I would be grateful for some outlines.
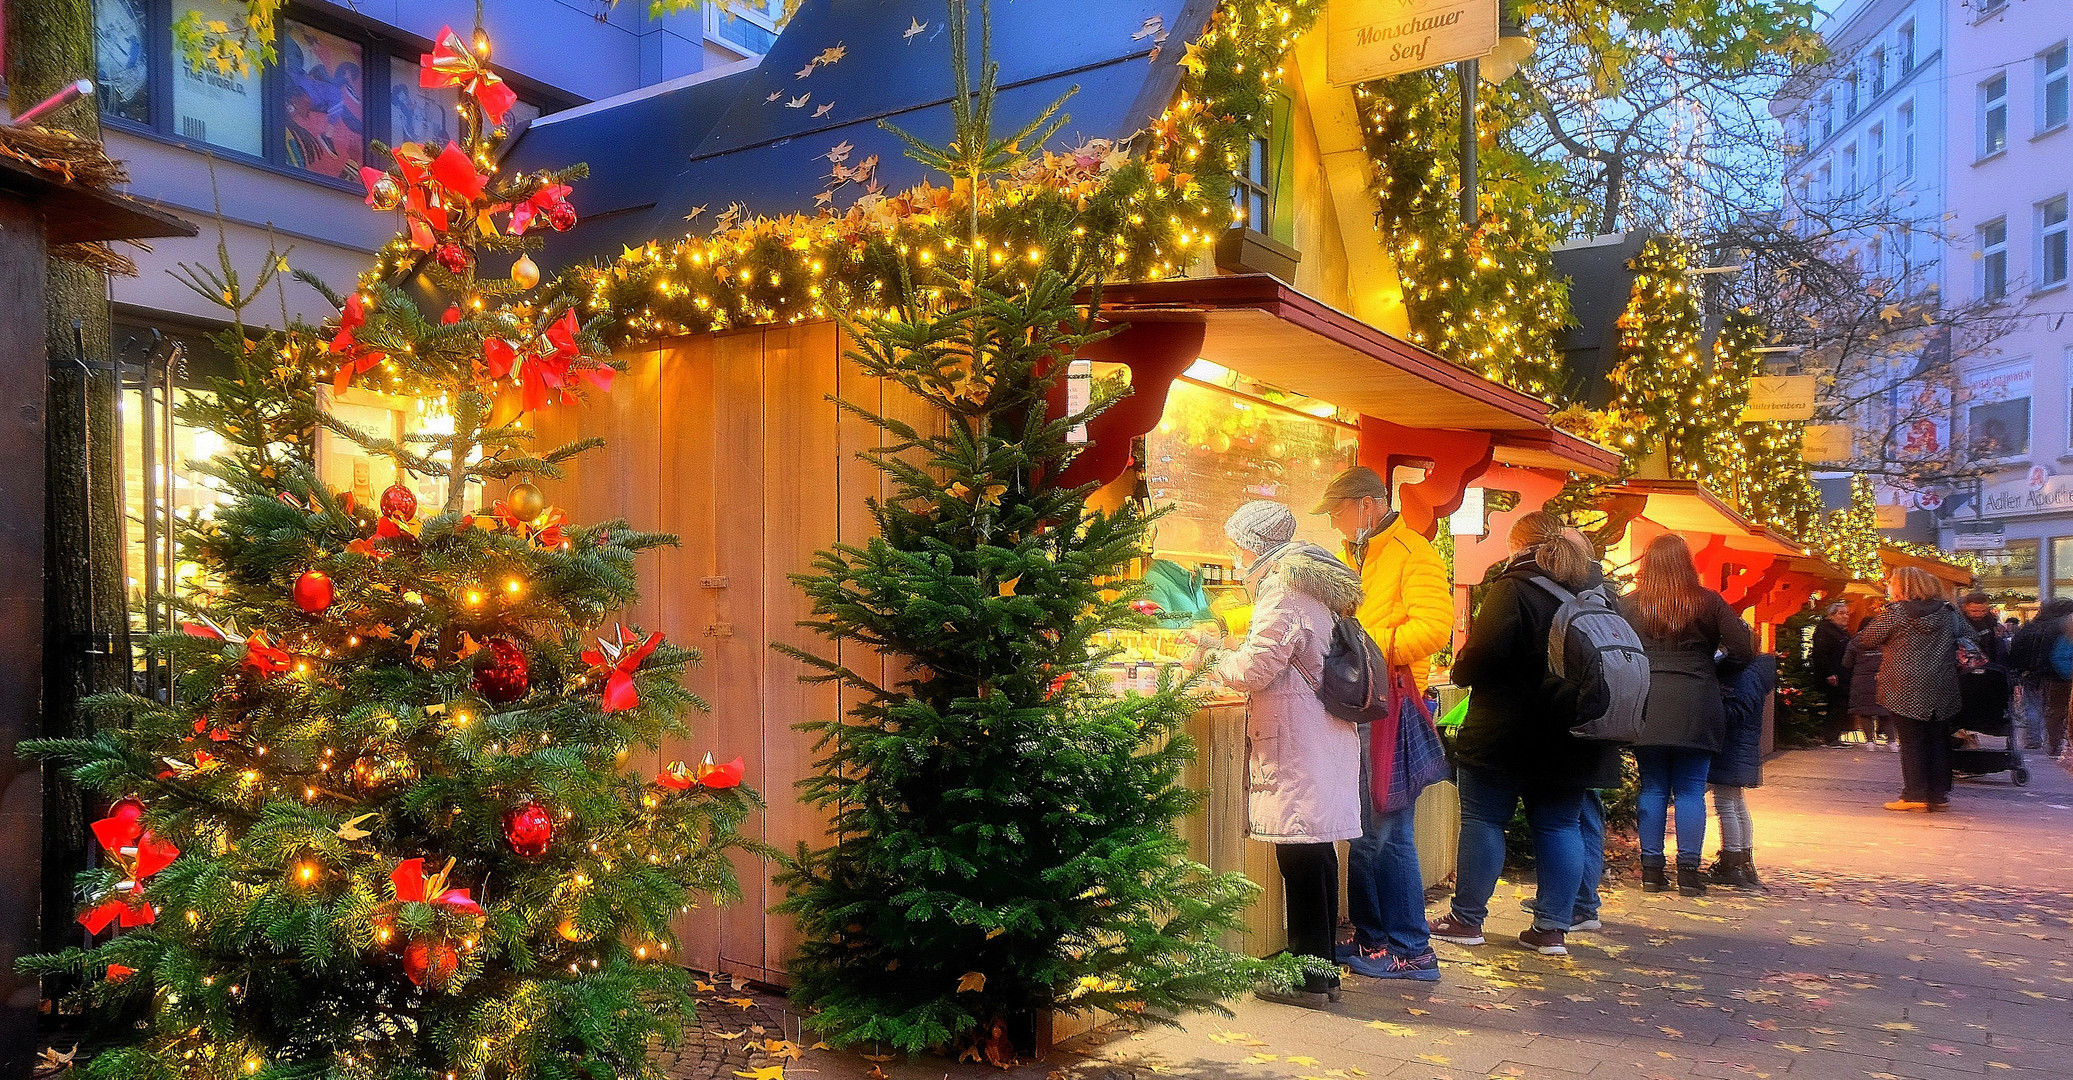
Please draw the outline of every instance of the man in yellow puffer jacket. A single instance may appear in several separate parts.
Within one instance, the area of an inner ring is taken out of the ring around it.
[[[1390,492],[1384,480],[1371,468],[1355,465],[1336,476],[1313,512],[1326,515],[1345,538],[1345,559],[1361,576],[1364,595],[1355,615],[1392,666],[1409,669],[1420,693],[1427,682],[1431,658],[1451,637],[1454,600],[1445,564],[1431,542],[1390,511]],[[1361,725],[1363,837],[1352,842],[1348,870],[1349,906],[1356,937],[1342,957],[1354,971],[1376,978],[1434,981],[1439,977],[1438,962],[1430,946],[1424,907],[1424,885],[1415,844],[1411,808],[1379,814],[1372,798],[1371,726]],[[1406,700],[1403,715],[1414,715],[1416,705]]]

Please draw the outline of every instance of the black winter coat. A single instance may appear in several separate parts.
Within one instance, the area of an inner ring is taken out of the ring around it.
[[[2008,650],[2000,635],[2000,620],[1991,613],[1977,621],[1964,617],[1961,610],[1960,617],[1971,629],[1976,646],[1992,665],[2004,668]]]
[[[1488,587],[1452,669],[1452,681],[1472,691],[1466,716],[1454,746],[1457,763],[1499,772],[1525,788],[1615,787],[1620,781],[1619,751],[1615,744],[1577,738],[1569,730],[1575,723],[1576,703],[1573,691],[1552,675],[1548,663],[1549,636],[1560,601],[1528,578],[1543,575],[1528,553],[1515,557]]]
[[[1724,652],[1731,663],[1746,664],[1755,656],[1751,630],[1719,594],[1707,589],[1694,622],[1667,638],[1655,638],[1642,626],[1632,594],[1622,597],[1622,610],[1638,634],[1650,664],[1650,688],[1639,746],[1695,749],[1713,753],[1721,748],[1726,724],[1715,660],[1716,652]]]
[[[2050,663],[2050,654],[2061,632],[2061,621],[2073,612],[2073,598],[2055,598],[2046,602],[2035,617],[2018,627],[2006,653],[2006,664],[2015,674],[2035,680],[2060,681]]]
[[[1851,680],[1851,671],[1842,661],[1851,637],[1845,628],[1824,617],[1815,628],[1809,652],[1809,667],[1825,689],[1829,686],[1827,680],[1831,677],[1837,679],[1833,689],[1847,694]]]
[[[1708,783],[1738,787],[1757,787],[1762,783],[1762,758],[1761,747],[1764,705],[1776,688],[1777,657],[1763,653],[1744,666],[1723,662],[1719,667],[1726,724],[1723,746],[1712,758]]]
[[[1883,658],[1883,651],[1878,648],[1867,648],[1861,645],[1858,638],[1853,637],[1845,651],[1843,663],[1850,672],[1848,707],[1851,715],[1876,718],[1888,715],[1888,711],[1878,703],[1877,677]]]

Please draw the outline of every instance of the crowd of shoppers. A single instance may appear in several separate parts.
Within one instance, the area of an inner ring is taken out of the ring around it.
[[[1412,819],[1418,746],[1433,730],[1422,700],[1430,661],[1453,634],[1453,597],[1445,565],[1430,542],[1393,511],[1386,481],[1360,466],[1336,477],[1313,512],[1327,517],[1345,540],[1339,553],[1299,539],[1295,510],[1270,500],[1243,505],[1224,526],[1253,602],[1249,624],[1219,642],[1202,641],[1190,664],[1248,699],[1248,827],[1251,838],[1273,844],[1283,880],[1288,952],[1303,958],[1304,982],[1262,995],[1305,1005],[1336,999],[1340,964],[1368,977],[1430,981],[1441,977],[1431,939],[1478,947],[1506,856],[1506,829],[1522,809],[1531,830],[1538,884],[1519,943],[1542,954],[1566,954],[1568,934],[1599,929],[1598,881],[1604,864],[1604,790],[1620,785],[1623,745],[1639,767],[1638,820],[1643,891],[1703,895],[1709,886],[1760,889],[1747,789],[1762,784],[1763,717],[1778,680],[1778,657],[1758,654],[1749,624],[1704,579],[1683,537],[1656,535],[1633,563],[1631,586],[1615,599],[1600,559],[1582,535],[1549,512],[1524,513],[1508,531],[1509,558],[1492,573],[1454,659],[1451,680],[1470,694],[1450,759],[1462,807],[1455,891],[1444,913],[1428,921]],[[1813,631],[1808,654],[1828,741],[1894,745],[1903,782],[1891,810],[1936,812],[1948,809],[1955,742],[2009,712],[2009,686],[2015,687],[2010,745],[2027,736],[2056,754],[2065,743],[2068,690],[2073,687],[2073,600],[2052,601],[2028,624],[2004,624],[1985,593],[1949,601],[1944,583],[1920,569],[1894,570],[1884,602],[1829,604]],[[1617,742],[1580,736],[1578,675],[1556,668],[1571,613],[1591,597],[1630,627],[1649,668],[1637,728]],[[1365,672],[1373,691],[1353,713],[1323,689],[1328,673]],[[1701,868],[1710,794],[1721,846],[1710,868]],[[1340,927],[1340,841],[1350,843],[1344,881],[1350,936]]]

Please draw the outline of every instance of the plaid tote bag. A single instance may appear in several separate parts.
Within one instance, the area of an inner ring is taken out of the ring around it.
[[[1412,806],[1425,788],[1451,776],[1451,767],[1432,718],[1407,669],[1397,668],[1391,672],[1391,693],[1396,702],[1398,719],[1396,744],[1386,774],[1378,771],[1376,776],[1387,775],[1387,790],[1372,793],[1380,813],[1392,813]]]

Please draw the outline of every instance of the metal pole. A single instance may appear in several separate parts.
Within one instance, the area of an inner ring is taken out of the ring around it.
[[[1479,221],[1477,202],[1477,124],[1475,112],[1477,84],[1479,80],[1479,60],[1472,58],[1457,63],[1461,94],[1460,207],[1462,224],[1472,227]]]

